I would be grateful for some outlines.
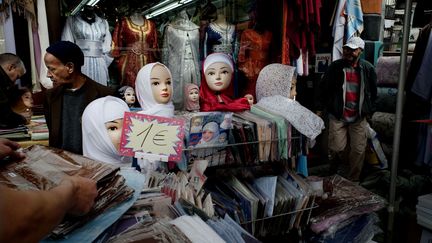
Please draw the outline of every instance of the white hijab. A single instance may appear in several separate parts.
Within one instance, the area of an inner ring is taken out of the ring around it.
[[[105,126],[105,122],[113,121],[120,118],[123,118],[125,112],[129,112],[129,108],[127,105],[122,99],[111,96],[108,96],[96,99],[89,104],[85,109],[82,116],[82,133],[83,155],[96,160],[112,164],[119,164],[123,163],[125,164],[131,162],[130,158],[121,156],[113,144],[109,136]]]
[[[156,65],[161,65],[168,70],[168,72],[171,78],[171,84],[173,84],[172,76],[170,71],[164,64],[158,62],[150,63],[141,68],[137,75],[135,83],[137,97],[142,109],[143,110],[137,113],[143,114],[160,116],[165,117],[174,117],[174,106],[172,102],[172,93],[171,96],[171,100],[166,104],[161,104],[157,103],[153,96],[150,79],[152,69]]]

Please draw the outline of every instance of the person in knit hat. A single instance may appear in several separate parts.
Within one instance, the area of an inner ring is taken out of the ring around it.
[[[45,116],[49,130],[49,145],[58,148],[79,154],[82,154],[82,148],[81,117],[84,110],[89,103],[98,98],[114,94],[114,90],[98,83],[88,77],[81,72],[81,68],[84,63],[84,56],[82,50],[74,43],[67,41],[59,41],[49,46],[44,57],[44,61],[47,68],[47,77],[51,79],[54,85],[53,89],[47,90],[44,103]]]

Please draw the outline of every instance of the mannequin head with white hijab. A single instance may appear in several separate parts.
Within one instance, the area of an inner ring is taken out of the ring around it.
[[[172,101],[173,83],[170,70],[163,64],[158,62],[148,64],[141,68],[137,75],[135,83],[137,97],[142,109],[143,110],[137,113],[165,117],[174,117],[174,106]]]
[[[93,101],[85,108],[82,117],[83,155],[99,161],[118,165],[123,164],[126,166],[130,165],[131,158],[122,156],[119,154],[119,150],[123,121],[124,113],[129,111],[129,107],[122,99],[111,96],[107,96]]]

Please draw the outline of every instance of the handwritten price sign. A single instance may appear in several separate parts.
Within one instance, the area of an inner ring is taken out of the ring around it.
[[[170,161],[177,161],[181,160],[181,153],[183,144],[184,130],[184,120],[172,118],[168,118],[141,114],[129,112],[126,112],[124,116],[124,120],[120,146],[120,154],[128,156],[134,156],[136,152],[148,153],[152,154],[168,156]]]

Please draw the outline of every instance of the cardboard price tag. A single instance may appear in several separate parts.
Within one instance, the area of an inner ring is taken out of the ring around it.
[[[184,131],[184,120],[180,119],[155,116],[126,112],[124,116],[124,120],[120,146],[120,154],[128,156],[135,156],[135,152],[150,154],[168,156],[170,161],[177,161],[181,160],[181,155],[183,143]]]

